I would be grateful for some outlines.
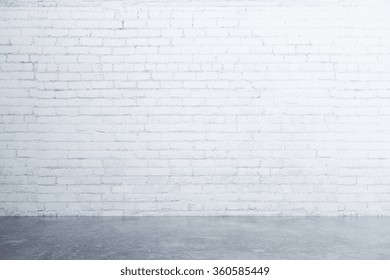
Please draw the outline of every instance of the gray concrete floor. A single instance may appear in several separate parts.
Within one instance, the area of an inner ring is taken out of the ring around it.
[[[0,217],[0,259],[390,259],[390,217],[362,217],[358,218],[346,217],[123,217],[64,217],[58,218]]]

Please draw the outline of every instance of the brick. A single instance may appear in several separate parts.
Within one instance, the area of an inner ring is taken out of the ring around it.
[[[390,86],[390,39],[387,20],[383,13],[390,5],[384,1],[369,9],[360,1],[304,1],[297,5],[290,5],[288,0],[276,5],[221,2],[203,7],[184,0],[179,6],[151,3],[146,6],[131,0],[112,6],[103,1],[83,2],[84,9],[57,1],[55,8],[45,9],[45,0],[19,7],[16,11],[7,0],[2,7],[0,41],[0,190],[0,214],[25,215],[273,215],[378,215],[389,213],[390,198],[389,183],[390,151],[389,140],[390,103],[388,93]]]

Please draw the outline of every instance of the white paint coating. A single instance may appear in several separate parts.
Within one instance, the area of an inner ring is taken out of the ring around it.
[[[334,1],[316,6],[299,1],[265,1],[263,5],[233,1],[216,1],[205,7],[186,1],[166,2],[167,6],[149,1],[144,6],[133,1],[121,2],[99,1],[80,2],[40,1],[39,6],[30,1],[15,1],[15,8],[3,1],[0,15],[0,215],[390,215],[390,5],[383,2],[373,7],[361,7],[358,1]]]

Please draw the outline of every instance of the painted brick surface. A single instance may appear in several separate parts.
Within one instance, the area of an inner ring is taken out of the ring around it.
[[[0,215],[390,215],[390,4],[385,1],[215,1],[211,2],[183,1],[0,1]]]

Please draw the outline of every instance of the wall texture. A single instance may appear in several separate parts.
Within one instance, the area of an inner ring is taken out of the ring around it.
[[[0,12],[0,215],[390,215],[390,4],[385,1],[217,1],[211,2],[183,1],[2,1]]]

